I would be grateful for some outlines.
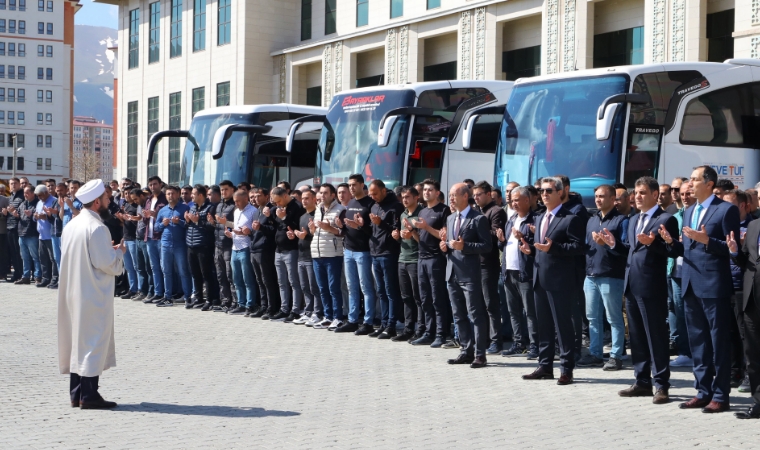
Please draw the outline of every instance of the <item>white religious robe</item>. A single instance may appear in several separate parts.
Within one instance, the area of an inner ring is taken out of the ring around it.
[[[83,208],[80,214],[73,218],[63,231],[61,245],[61,259],[58,296],[58,327],[59,369],[62,374],[74,373],[86,377],[100,376],[104,370],[115,366],[114,321],[114,301],[115,277],[123,272],[123,252],[113,249],[110,232],[97,213]]]

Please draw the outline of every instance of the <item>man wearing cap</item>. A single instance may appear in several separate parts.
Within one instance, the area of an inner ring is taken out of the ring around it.
[[[116,403],[105,401],[98,392],[99,377],[103,371],[115,366],[114,323],[114,277],[123,272],[123,255],[126,249],[123,243],[114,246],[108,228],[102,223],[101,214],[107,210],[109,199],[102,181],[97,179],[84,184],[76,195],[84,205],[80,213],[70,221],[73,226],[65,228],[62,237],[61,273],[58,306],[59,369],[62,374],[70,374],[70,386],[71,406],[86,409],[103,409],[116,407]]]

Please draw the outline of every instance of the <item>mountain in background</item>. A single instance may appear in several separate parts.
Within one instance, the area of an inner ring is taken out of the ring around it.
[[[74,114],[78,116],[91,116],[108,124],[113,124],[113,83],[115,67],[115,54],[107,48],[116,44],[117,30],[112,28],[83,25],[75,25],[74,65]]]

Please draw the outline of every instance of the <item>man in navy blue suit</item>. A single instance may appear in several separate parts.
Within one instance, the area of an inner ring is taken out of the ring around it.
[[[733,291],[730,263],[730,253],[725,236],[739,235],[740,214],[737,207],[716,197],[712,193],[718,178],[716,171],[708,166],[700,166],[694,170],[688,183],[693,196],[698,201],[684,212],[683,243],[673,240],[668,236],[663,236],[667,243],[683,251],[682,286],[686,324],[694,364],[695,386],[698,392],[696,397],[679,405],[681,409],[701,408],[704,413],[724,412],[730,408],[729,401],[731,366],[731,346],[730,339],[731,323],[734,319],[730,301]]]

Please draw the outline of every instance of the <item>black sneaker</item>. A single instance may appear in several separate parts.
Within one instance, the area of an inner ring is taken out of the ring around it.
[[[410,344],[411,344],[415,341],[423,337],[425,333],[423,332],[414,332],[414,333],[407,342]]]
[[[137,294],[136,292],[132,292],[130,291],[119,297],[122,299],[130,299],[136,295]]]
[[[369,334],[367,335],[372,338],[376,338],[380,336],[383,332],[385,330],[381,327],[382,328],[379,328],[373,332]]]
[[[147,296],[148,295],[138,292],[137,295],[133,296],[131,299],[131,300],[136,301],[140,301],[144,300]]]
[[[434,341],[434,340],[431,336],[427,335],[424,335],[418,339],[411,341],[411,345],[419,346],[422,345],[431,345]]]
[[[440,348],[446,343],[446,339],[442,336],[436,336],[435,339],[430,345],[431,348]]]
[[[602,359],[597,357],[590,354],[587,354],[580,359],[576,361],[576,366],[581,367],[603,367],[605,363]]]
[[[748,375],[745,375],[745,376],[741,384],[738,388],[737,390],[740,392],[744,393],[751,392],[751,388]]]
[[[266,312],[265,312],[260,316],[261,320],[270,320],[270,319],[272,315],[270,313]]]
[[[246,310],[246,308],[242,306],[239,306],[235,308],[227,311],[227,314],[234,315],[241,315],[245,314]]]
[[[200,308],[202,312],[203,311],[208,311],[212,309],[213,305],[211,302],[205,302],[203,306]]]
[[[165,298],[156,302],[156,307],[172,307],[174,306],[174,302],[169,298]]]
[[[259,307],[252,313],[250,317],[255,318],[260,318],[266,313],[266,309],[262,307]]]
[[[259,308],[247,308],[245,313],[244,316],[245,317],[249,317]]]
[[[177,293],[171,297],[172,300],[177,301],[179,302],[177,303],[182,303],[178,300],[182,300],[184,298],[184,294],[182,293]]]
[[[357,325],[357,329],[355,330],[354,334],[359,336],[364,335],[369,335],[374,332],[374,327],[370,324],[363,324],[360,326]],[[335,330],[337,331],[335,332],[339,332],[340,328]],[[352,324],[355,325],[357,324]]]
[[[497,354],[501,352],[502,350],[502,345],[498,343],[494,342],[493,341],[486,351],[487,354]]]
[[[358,331],[360,328],[358,324],[349,322],[346,322],[346,323],[336,329],[335,332],[338,333],[354,332],[358,334]]]
[[[288,317],[289,313],[286,313],[282,311],[278,311],[275,315],[270,317],[271,322],[272,321],[283,321]]]
[[[460,343],[455,339],[448,339],[441,347],[441,348],[448,349],[455,349],[460,348]]]
[[[397,336],[397,332],[395,327],[393,326],[388,326],[378,337],[378,339],[384,340],[385,339],[390,339]]]
[[[391,341],[396,342],[404,342],[404,341],[408,342],[414,337],[414,333],[410,331],[406,330],[401,334],[391,338]]]
[[[284,320],[285,323],[292,323],[292,322],[300,317],[301,316],[293,312],[291,312]]]
[[[531,344],[528,349],[527,355],[527,359],[530,360],[537,360],[539,356],[538,349],[537,345]]]
[[[215,312],[221,312],[226,313],[230,308],[228,304],[220,304],[222,305],[217,305],[213,306],[212,310]]]
[[[193,309],[193,303],[189,301],[187,302],[186,302],[184,306],[186,310],[187,309]]]
[[[513,343],[513,345],[507,350],[502,351],[501,354],[504,357],[527,356],[528,351],[522,344],[518,343]]]
[[[39,288],[45,288],[51,283],[48,281],[43,281],[43,282],[35,284],[36,287]]]
[[[143,300],[143,303],[148,304],[156,303],[162,300],[163,300],[164,297],[162,296],[154,295],[148,297]]]
[[[52,283],[47,286],[48,289],[58,289],[58,283]]]

